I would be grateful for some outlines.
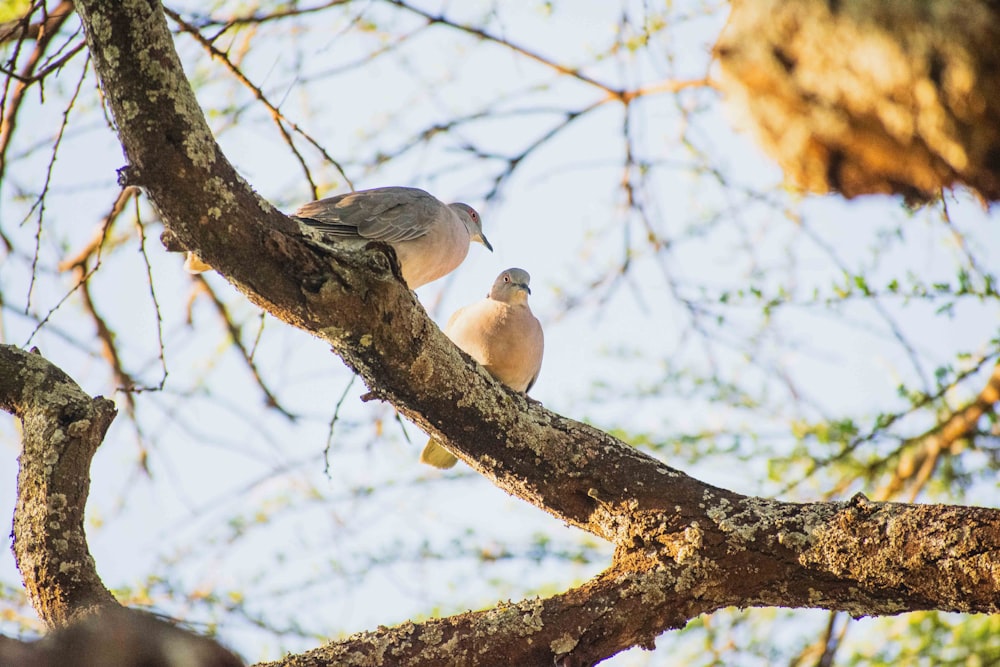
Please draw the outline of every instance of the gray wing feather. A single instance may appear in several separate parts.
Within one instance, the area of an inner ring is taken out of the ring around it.
[[[416,239],[426,234],[428,230],[445,211],[446,207],[431,195],[420,189],[403,187],[386,187],[344,194],[302,205],[294,214],[306,224],[321,231],[336,236],[362,238],[391,243]]]

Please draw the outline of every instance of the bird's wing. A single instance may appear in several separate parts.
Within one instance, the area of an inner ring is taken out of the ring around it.
[[[403,187],[386,187],[340,195],[302,205],[294,214],[306,224],[325,232],[340,236],[357,237],[389,243],[412,240],[420,237],[447,212],[446,207],[434,197],[420,189]]]
[[[526,386],[523,392],[527,393],[533,387],[539,376],[541,368],[544,351],[544,334],[540,323],[530,310],[526,307],[526,312],[527,320],[522,328],[523,335],[528,342],[527,353],[524,363],[533,366],[533,371],[531,377]]]

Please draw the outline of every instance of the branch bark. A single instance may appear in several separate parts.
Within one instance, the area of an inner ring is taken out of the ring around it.
[[[617,545],[614,561],[605,574],[560,596],[358,635],[276,664],[301,665],[362,664],[434,665],[541,664],[592,664],[632,645],[650,646],[657,634],[724,606],[776,605],[841,609],[856,615],[890,614],[919,609],[993,613],[1000,610],[1000,512],[993,509],[872,503],[860,496],[847,503],[794,504],[744,496],[699,482],[588,426],[560,416],[499,384],[445,338],[398,277],[391,251],[379,246],[361,251],[315,249],[296,236],[295,225],[260,198],[232,168],[213,139],[179,63],[160,5],[149,0],[79,0],[77,4],[93,59],[129,163],[122,175],[127,184],[142,186],[158,209],[167,228],[183,246],[194,250],[254,302],[281,319],[325,339],[364,380],[375,397],[385,400],[503,489]]]
[[[10,345],[0,345],[0,407],[21,419],[23,436],[13,528],[13,551],[32,605],[49,627],[58,627],[97,610],[118,605],[101,581],[88,548],[83,525],[84,511],[90,483],[89,468],[91,460],[116,414],[113,402],[101,397],[91,399],[67,375],[38,355],[24,352]]]
[[[778,606],[845,610],[855,616],[892,614],[919,609],[997,610],[999,517],[997,511],[977,508],[920,506],[870,502],[861,495],[845,503],[794,504],[727,494],[703,485],[701,498],[686,498],[684,507],[631,509],[620,507],[615,518],[629,524],[611,568],[583,586],[545,600],[528,600],[483,611],[363,633],[303,654],[259,666],[274,667],[485,665],[590,665],[631,646],[652,647],[655,637],[666,630],[680,628],[697,616],[727,606]],[[703,522],[684,516],[691,505],[705,508]],[[661,490],[671,488],[675,479],[658,483]]]

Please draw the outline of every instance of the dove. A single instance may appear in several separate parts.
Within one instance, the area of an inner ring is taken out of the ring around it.
[[[303,204],[292,214],[303,234],[325,246],[346,242],[356,245],[378,240],[392,246],[398,259],[403,277],[409,288],[414,290],[446,275],[458,267],[467,256],[471,242],[479,242],[489,250],[494,250],[483,232],[480,216],[476,210],[464,203],[445,204],[430,194],[418,188],[390,186],[352,192]],[[190,252],[184,266],[189,272],[197,273],[211,268]]]
[[[526,392],[534,385],[540,371],[544,347],[544,339],[541,325],[530,309],[528,302],[530,276],[524,269],[511,268],[504,271],[497,277],[485,299],[461,308],[454,313],[443,331],[457,346],[475,359],[494,377],[515,391]],[[441,469],[453,467],[458,459],[432,438],[421,453],[420,461]]]

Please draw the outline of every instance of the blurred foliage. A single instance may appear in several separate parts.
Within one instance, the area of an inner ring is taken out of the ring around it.
[[[19,19],[26,14],[31,3],[27,0],[7,0],[2,4],[0,4],[0,22],[10,21]]]
[[[905,615],[882,624],[895,640],[891,642],[879,641],[860,642],[854,654],[844,657],[843,665],[863,665],[867,667],[891,667],[897,665],[932,666],[937,667],[983,667],[1000,663],[1000,617],[982,615],[965,617],[937,612],[920,612]]]

